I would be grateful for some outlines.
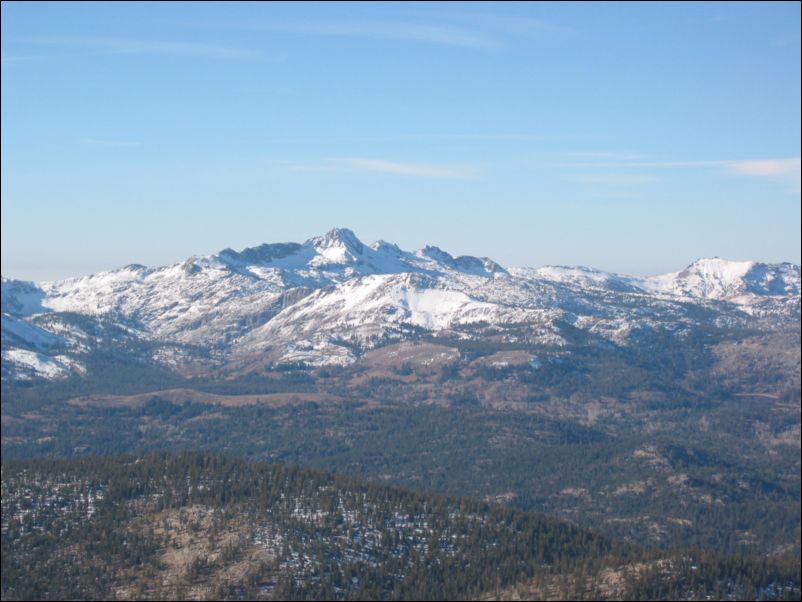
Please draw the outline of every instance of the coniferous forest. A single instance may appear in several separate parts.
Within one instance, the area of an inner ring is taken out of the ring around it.
[[[523,512],[475,499],[425,494],[312,470],[196,453],[160,454],[156,455],[4,461],[2,479],[2,599],[388,599],[540,599],[799,599],[800,592],[799,564],[793,555],[759,559],[690,549],[665,552],[646,549],[531,512]]]

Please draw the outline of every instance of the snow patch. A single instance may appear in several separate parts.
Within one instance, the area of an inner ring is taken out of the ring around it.
[[[76,360],[67,356],[61,355],[53,357],[27,350],[15,348],[3,351],[2,355],[3,361],[12,365],[16,373],[16,378],[22,380],[30,380],[33,376],[50,379],[65,378],[73,372],[85,373],[85,367]]]

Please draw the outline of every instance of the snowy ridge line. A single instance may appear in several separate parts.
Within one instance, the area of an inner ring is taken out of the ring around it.
[[[452,332],[457,336],[479,338],[502,329],[517,329],[528,344],[563,346],[559,324],[566,323],[621,344],[642,329],[688,330],[701,319],[691,308],[703,307],[715,324],[755,322],[762,325],[799,323],[800,267],[789,263],[734,262],[718,258],[699,259],[680,271],[646,278],[621,275],[579,266],[547,266],[539,268],[505,268],[486,257],[454,256],[432,245],[411,253],[383,240],[366,246],[349,229],[339,228],[301,243],[265,244],[240,251],[228,250],[156,269],[134,264],[114,270],[53,282],[30,283],[2,278],[3,379],[39,376],[54,378],[79,371],[83,355],[102,345],[118,348],[136,343],[138,358],[173,368],[190,361],[199,353],[220,362],[258,357],[269,364],[300,362],[313,365],[348,364],[363,350],[415,336],[421,332]]]

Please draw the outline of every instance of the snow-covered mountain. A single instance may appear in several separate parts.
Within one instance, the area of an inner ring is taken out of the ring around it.
[[[679,272],[643,279],[640,285],[648,291],[684,297],[720,300],[725,300],[741,305],[753,305],[767,298],[800,295],[800,267],[789,263],[768,264],[751,261],[739,262],[729,261],[716,257],[697,260]]]
[[[382,240],[366,246],[348,229],[336,229],[302,243],[265,244],[238,252],[231,249],[160,268],[132,265],[79,278],[39,283],[2,279],[2,342],[3,378],[59,377],[84,371],[84,358],[98,349],[127,349],[140,360],[183,369],[188,366],[265,365],[298,362],[314,365],[348,364],[367,349],[401,339],[430,334],[463,338],[503,338],[549,347],[563,346],[562,325],[568,324],[618,344],[625,344],[637,331],[649,330],[685,331],[706,320],[716,324],[747,324],[766,329],[800,322],[800,266],[701,258],[679,272],[646,278],[618,275],[583,267],[504,268],[486,257],[455,257],[434,246],[410,253]]]

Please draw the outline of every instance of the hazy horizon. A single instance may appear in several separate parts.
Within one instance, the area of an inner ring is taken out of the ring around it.
[[[697,260],[702,259],[719,257],[726,260],[735,262],[755,260],[754,258],[736,258],[715,256],[690,258],[682,265],[668,267],[670,268],[664,270],[645,273],[627,273],[601,267],[597,265],[587,264],[522,264],[512,265],[496,261],[505,268],[536,268],[559,265],[565,267],[574,267],[578,266],[598,269],[608,272],[634,276],[651,276],[680,271],[685,267]],[[19,280],[33,280],[34,282],[53,281],[80,277],[137,264],[144,265],[148,268],[161,268],[181,263],[193,257],[214,255],[225,249],[220,249],[211,253],[195,253],[165,263],[155,264],[142,264],[142,262],[130,261],[124,264],[114,265],[96,271],[50,279],[37,279],[15,278],[4,273],[3,277]],[[327,232],[321,232],[301,240],[264,241],[268,244],[279,243],[302,243],[315,236],[323,236]],[[416,247],[406,248],[399,245],[402,251],[415,252],[420,250],[429,245],[439,247],[435,242],[429,241]],[[380,238],[368,240],[362,238],[358,232],[353,232],[362,243],[367,245],[381,241],[393,243],[395,242]],[[258,244],[247,247],[234,248],[235,251],[241,251],[246,248],[258,246]],[[485,256],[480,253],[465,253],[474,256]],[[337,229],[348,228],[345,226],[338,226]],[[488,258],[495,261],[494,256]],[[782,263],[782,261],[766,263]],[[455,257],[461,255],[452,253]],[[447,253],[449,249],[443,248]]]

